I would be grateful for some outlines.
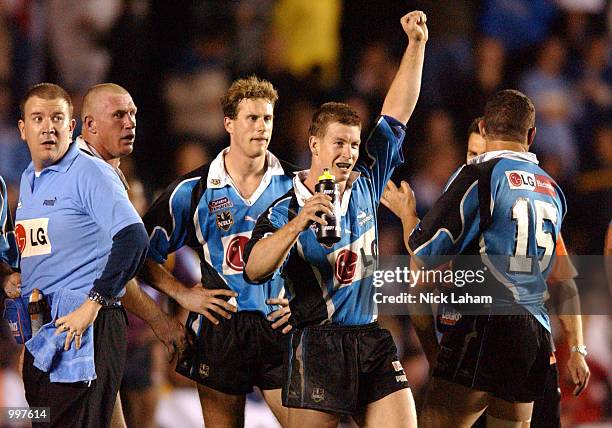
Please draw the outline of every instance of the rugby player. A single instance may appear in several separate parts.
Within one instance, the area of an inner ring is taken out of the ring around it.
[[[506,90],[495,94],[486,105],[484,118],[479,124],[480,133],[486,139],[486,152],[461,169],[440,199],[420,223],[413,212],[411,221],[405,222],[403,226],[413,230],[408,247],[412,256],[412,268],[433,268],[445,261],[452,261],[457,254],[480,254],[487,268],[487,290],[495,295],[495,304],[488,315],[464,315],[443,339],[426,405],[420,418],[422,426],[470,426],[487,407],[487,424],[493,426],[520,426],[531,419],[533,400],[542,396],[551,369],[550,360],[552,348],[549,319],[544,304],[545,280],[551,269],[550,263],[566,209],[565,201],[560,188],[537,164],[536,156],[527,152],[535,135],[535,111],[530,100],[518,91]],[[579,384],[586,384],[588,369],[576,374]],[[513,311],[512,315],[490,316],[501,307]]]
[[[310,128],[309,147],[312,157],[310,169],[297,174],[292,188],[260,216],[246,251],[245,277],[254,283],[284,276],[292,285],[295,295],[290,302],[291,312],[289,322],[293,327],[286,351],[285,381],[283,387],[283,404],[289,407],[289,427],[324,427],[337,426],[342,415],[350,415],[362,426],[416,427],[414,404],[404,371],[397,358],[397,350],[389,332],[377,326],[372,273],[376,265],[377,207],[385,185],[395,168],[403,162],[402,149],[405,127],[418,100],[425,47],[428,36],[425,13],[416,10],[401,18],[401,25],[408,38],[408,44],[397,73],[385,98],[380,117],[365,144],[368,157],[359,158],[361,123],[357,114],[350,106],[340,103],[325,103],[315,112]],[[314,192],[316,181],[328,168],[339,187],[339,200],[336,214],[341,227],[341,240],[330,246],[320,245],[311,226],[312,222],[327,225],[318,212],[331,214],[334,209],[329,196]]]
[[[585,359],[586,349],[583,342],[582,321],[579,313],[579,301],[573,303],[573,307],[561,309],[559,317],[572,353],[568,365],[569,372],[577,386],[574,394],[578,396],[587,385],[590,374]],[[434,335],[439,339],[455,325],[461,316],[455,305],[438,304],[435,322],[435,331],[433,317],[418,315],[413,316],[413,324],[421,342],[429,346],[422,346],[433,369],[439,350],[438,342],[434,339]],[[556,244],[556,255],[551,273],[546,282],[554,300],[561,294],[560,299],[565,302],[579,299],[574,279],[578,274],[569,257],[561,234]],[[531,426],[536,427],[560,427],[560,391],[556,361],[553,357],[551,374],[548,378],[543,397],[534,401]],[[390,180],[381,199],[382,203],[401,219],[409,218],[410,207],[415,203],[413,194],[407,182],[402,182],[399,188]],[[468,129],[468,139],[466,163],[486,152],[486,142],[479,132],[478,124],[483,118],[479,117],[474,120]],[[473,426],[486,426],[486,418],[483,414]],[[404,229],[406,244],[412,231]],[[454,174],[445,188],[446,189],[456,174]],[[582,377],[585,382],[579,382]]]
[[[20,274],[15,271],[18,267],[18,253],[13,228],[13,224],[7,198],[7,187],[1,175],[0,177],[0,291],[4,291],[7,297],[12,298],[16,298],[20,297],[21,291],[21,283]]]
[[[209,165],[204,165],[173,182],[152,206],[143,219],[150,236],[150,249],[142,276],[145,281],[175,299],[182,306],[191,311],[186,323],[187,333],[196,336],[194,346],[190,346],[179,358],[176,371],[197,382],[206,427],[241,427],[244,423],[245,396],[256,386],[262,391],[264,399],[280,422],[285,426],[287,410],[281,406],[280,393],[282,370],[282,331],[288,329],[281,318],[288,312],[286,304],[284,282],[279,278],[267,282],[261,287],[250,286],[243,279],[243,251],[260,213],[291,187],[293,167],[279,160],[267,150],[272,135],[274,107],[278,95],[271,83],[254,76],[234,81],[221,101],[224,114],[224,125],[231,142]],[[161,266],[169,254],[186,245],[197,251],[201,262],[202,282],[191,288],[186,287]]]

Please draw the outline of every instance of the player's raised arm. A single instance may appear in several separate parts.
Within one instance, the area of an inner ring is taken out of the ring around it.
[[[408,37],[409,42],[403,56],[397,73],[386,95],[382,109],[381,114],[390,116],[405,124],[407,123],[416,105],[420,90],[425,48],[428,37],[428,30],[426,24],[427,18],[424,12],[418,11],[412,11],[401,18],[401,24]]]

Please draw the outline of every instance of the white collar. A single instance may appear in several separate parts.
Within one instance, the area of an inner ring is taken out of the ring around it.
[[[224,158],[231,148],[227,147],[219,153],[216,157],[210,164],[206,183],[208,188],[215,189],[223,188],[228,185],[232,186],[247,205],[253,205],[265,190],[270,182],[273,176],[286,174],[278,158],[268,151],[266,151],[266,161],[267,169],[258,187],[251,197],[247,200],[242,197],[237,187],[225,167]]]
[[[468,161],[467,165],[478,164],[494,159],[499,158],[503,158],[532,163],[539,164],[537,157],[534,153],[528,152],[519,152],[508,150],[499,150],[495,151],[490,151],[475,157]]]
[[[299,206],[304,206],[305,202],[313,195],[304,183],[310,172],[309,170],[303,170],[294,173],[293,184],[297,200]],[[341,203],[340,210],[342,217],[346,214],[352,190],[352,185],[360,177],[360,172],[352,171],[346,184]]]
[[[104,160],[97,150],[92,146],[88,143],[87,143],[81,135],[76,138],[76,142],[79,148],[87,153],[92,156]]]
[[[91,156],[99,159],[107,163],[104,159],[99,153],[93,146],[86,142],[82,136],[78,136],[75,141],[79,149],[87,154]],[[128,182],[120,167],[111,166],[117,174],[126,190],[130,189]]]

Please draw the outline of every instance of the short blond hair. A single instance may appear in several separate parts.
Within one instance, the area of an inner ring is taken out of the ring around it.
[[[20,102],[20,113],[21,119],[25,119],[25,106],[28,100],[33,97],[37,97],[46,100],[61,99],[65,100],[69,108],[70,118],[72,118],[73,112],[73,105],[72,100],[68,92],[59,85],[45,82],[46,83],[40,83],[30,87]]]
[[[273,107],[278,99],[278,93],[272,84],[265,79],[261,79],[254,75],[244,78],[238,79],[233,82],[225,94],[221,99],[221,103],[223,111],[225,117],[232,119],[236,119],[238,112],[238,104],[244,99],[264,99],[270,102]]]

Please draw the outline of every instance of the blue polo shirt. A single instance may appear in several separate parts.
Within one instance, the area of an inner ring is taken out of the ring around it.
[[[112,244],[113,236],[127,226],[142,222],[129,200],[121,182],[111,166],[100,160],[82,153],[74,142],[60,161],[44,169],[36,176],[33,164],[29,165],[22,175],[20,187],[20,198],[16,213],[15,233],[21,258],[22,295],[29,296],[34,288],[38,288],[47,296],[62,288],[88,292],[96,279],[100,277],[106,265]]]

